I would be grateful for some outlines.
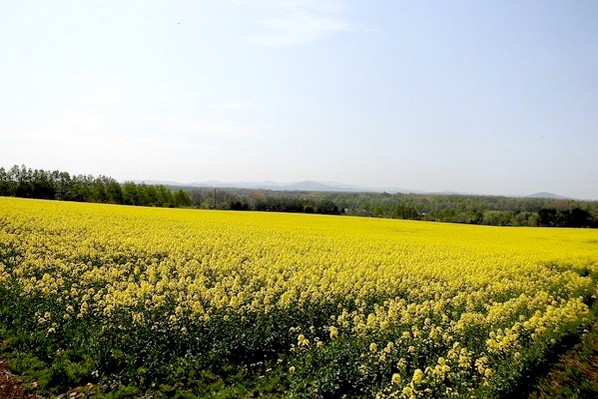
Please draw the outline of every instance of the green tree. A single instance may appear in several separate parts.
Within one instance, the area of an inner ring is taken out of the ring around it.
[[[192,205],[192,201],[190,196],[185,190],[181,189],[180,189],[175,192],[173,199],[174,199],[175,206],[180,207],[187,207]]]

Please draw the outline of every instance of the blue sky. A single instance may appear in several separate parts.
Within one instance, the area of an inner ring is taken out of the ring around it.
[[[31,167],[107,175],[120,179],[173,180],[183,182],[211,180],[236,181],[330,181],[374,187],[401,187],[430,191],[446,190],[503,195],[550,191],[574,197],[598,199],[598,3],[594,1],[269,1],[265,0],[177,1],[0,1],[0,167],[23,163]]]

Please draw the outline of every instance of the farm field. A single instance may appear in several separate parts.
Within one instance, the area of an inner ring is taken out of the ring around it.
[[[336,216],[147,208],[7,198],[0,198],[0,349],[14,371],[25,377],[25,386],[45,397],[74,389],[93,397],[236,397],[357,398],[501,398],[524,382],[524,377],[567,339],[582,335],[596,320],[592,307],[597,294],[598,262],[598,229],[507,228]]]

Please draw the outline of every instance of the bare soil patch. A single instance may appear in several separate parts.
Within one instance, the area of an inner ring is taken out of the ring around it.
[[[26,396],[23,390],[22,385],[18,377],[13,374],[2,359],[0,359],[0,399],[24,399],[32,397],[30,396]]]
[[[557,363],[555,363],[545,376],[540,379],[535,388],[530,394],[529,399],[569,398],[583,399],[598,398],[598,322],[593,325],[592,330],[583,337],[581,341],[570,350],[561,355]]]

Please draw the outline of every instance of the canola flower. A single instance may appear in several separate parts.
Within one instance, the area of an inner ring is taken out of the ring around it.
[[[0,198],[0,299],[16,303],[9,317],[13,326],[45,334],[46,339],[58,341],[83,328],[97,351],[93,374],[111,373],[115,366],[127,371],[178,358],[192,358],[208,370],[216,360],[245,364],[278,359],[291,374],[289,390],[299,397],[326,397],[335,394],[334,386],[352,386],[352,395],[378,398],[495,397],[565,336],[578,333],[592,321],[589,306],[596,297],[596,277],[598,270],[598,231],[585,229],[505,228],[331,216],[145,208]],[[336,367],[342,353],[355,366],[340,376],[321,376],[315,368]]]

